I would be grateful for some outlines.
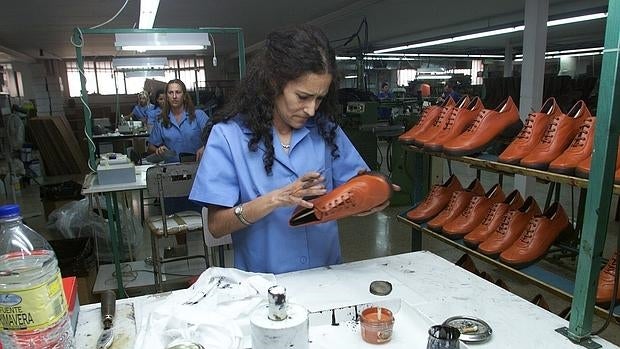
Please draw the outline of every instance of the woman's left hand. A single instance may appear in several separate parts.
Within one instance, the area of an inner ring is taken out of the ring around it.
[[[196,152],[196,161],[199,162],[204,152],[204,146],[200,147]]]

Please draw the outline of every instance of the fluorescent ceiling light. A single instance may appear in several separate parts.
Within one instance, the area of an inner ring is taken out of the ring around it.
[[[139,77],[145,77],[143,78],[150,77],[165,77],[165,72],[162,70],[149,71],[151,70],[147,71],[133,71],[125,72],[125,76],[128,78]]]
[[[402,54],[394,53],[375,53],[371,54],[367,54],[370,56],[379,57],[401,57],[405,58],[416,57],[438,57],[461,58],[498,58],[503,59],[505,55],[500,55],[484,54],[480,55],[476,54],[437,54],[415,53]]]
[[[166,57],[129,57],[125,58],[115,58],[112,60],[112,64],[115,69],[121,70],[125,69],[146,68],[163,68],[168,66],[168,61]]]
[[[524,30],[525,26],[523,25],[512,27],[510,27],[470,34],[435,40],[390,48],[382,49],[374,51],[373,53],[383,53],[432,46],[455,42],[468,40],[485,37],[500,35]],[[604,18],[608,17],[606,12],[592,14],[548,21],[547,24],[548,27],[572,23],[587,21]]]
[[[350,79],[357,78],[357,75],[349,75],[345,76],[345,79]]]
[[[201,50],[210,45],[208,33],[119,33],[115,35],[115,46],[123,50],[143,52],[148,51],[173,50],[181,51],[186,50]]]
[[[451,76],[453,75],[418,75],[416,78],[416,79],[421,80],[447,80],[453,77]]]
[[[605,48],[603,47],[591,47],[593,48],[573,49],[565,50],[553,51],[545,52],[545,56],[556,55],[565,55],[569,54],[578,53],[588,52],[598,54]],[[514,56],[517,58],[522,58],[524,54],[518,54]],[[598,51],[596,52],[591,52],[593,51]]]
[[[159,0],[140,0],[140,10],[139,25],[139,29],[152,29],[157,12],[159,3]]]

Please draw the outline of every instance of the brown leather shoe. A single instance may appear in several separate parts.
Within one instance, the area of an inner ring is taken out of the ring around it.
[[[460,239],[471,231],[480,224],[493,204],[501,202],[505,199],[505,195],[502,190],[499,184],[495,184],[485,195],[479,196],[474,196],[462,212],[452,220],[443,225],[442,230],[443,234],[452,239]]]
[[[441,105],[436,105],[430,106],[423,110],[422,114],[418,122],[410,129],[398,137],[398,141],[405,144],[412,144],[414,140],[416,135],[422,133],[433,124],[436,119],[440,114],[445,107],[452,107],[456,104],[454,100],[449,96]]]
[[[289,221],[290,226],[298,226],[321,223],[361,213],[367,211],[384,203],[389,200],[392,194],[392,186],[388,178],[384,175],[378,172],[367,172],[356,176],[330,192],[317,198],[310,200],[314,205],[314,208],[297,207]]]
[[[486,216],[480,224],[464,237],[464,243],[469,247],[475,249],[478,245],[489,237],[491,233],[498,228],[502,221],[502,217],[510,210],[515,210],[522,206],[524,202],[522,197],[518,190],[513,190],[506,198],[503,202],[493,204],[488,211]]]
[[[478,114],[484,107],[479,97],[476,97],[470,101],[468,105],[462,108],[454,108],[438,134],[432,139],[424,143],[424,149],[428,151],[441,152],[443,148],[443,144],[455,138],[459,135],[464,132],[467,127],[472,123]]]
[[[550,162],[562,154],[579,131],[579,127],[586,118],[591,117],[590,113],[583,101],[578,101],[567,114],[563,114],[554,117],[548,125],[540,142],[531,152],[520,161],[521,166],[542,170],[546,170]]]
[[[407,218],[417,223],[423,223],[436,216],[443,209],[447,206],[451,196],[456,191],[463,190],[461,183],[456,176],[452,175],[443,185],[435,185],[422,202],[406,214]]]
[[[463,254],[455,264],[456,265],[472,273],[476,274],[480,273],[479,272],[472,258],[467,254]]]
[[[599,275],[597,286],[596,299],[596,303],[606,305],[612,301],[614,282],[615,275],[618,271],[617,267],[618,253],[617,251],[608,261],[607,263],[601,271]],[[616,299],[620,300],[620,286],[616,295]]]
[[[529,154],[537,145],[540,141],[550,121],[556,116],[563,114],[554,97],[550,97],[545,102],[539,112],[529,114],[522,129],[517,136],[499,156],[498,159],[501,163],[518,164],[520,160]]]
[[[427,222],[427,227],[432,230],[441,231],[442,226],[456,217],[465,209],[472,198],[477,195],[484,195],[485,191],[478,179],[474,179],[466,189],[454,192],[452,195],[448,204],[436,217]]]
[[[452,113],[457,112],[463,107],[468,105],[470,101],[469,97],[465,95],[453,106],[448,107],[444,107],[439,116],[428,129],[426,129],[423,133],[419,133],[414,137],[413,144],[419,147],[424,147],[425,144],[435,139],[435,138],[441,131],[444,128]]]
[[[512,266],[515,268],[522,268],[530,265],[543,257],[549,248],[562,232],[572,230],[572,227],[564,210],[558,202],[556,202],[548,207],[542,215],[531,218],[526,228],[521,235],[510,247],[500,254],[500,260],[504,263]]]
[[[471,125],[461,134],[443,145],[443,152],[450,155],[459,156],[469,155],[485,150],[498,136],[507,137],[513,137],[523,125],[519,118],[518,110],[511,97],[509,97],[494,110],[483,109],[476,117]]]
[[[497,258],[501,252],[510,247],[520,236],[526,227],[530,219],[534,216],[541,214],[540,208],[532,196],[528,196],[523,205],[517,210],[510,210],[502,217],[502,221],[496,230],[491,233],[487,239],[478,245],[478,251],[492,258]]]
[[[586,158],[578,163],[574,171],[576,176],[583,178],[588,178],[591,166],[591,161],[592,157],[591,155]],[[620,169],[620,149],[619,147],[618,152],[616,159],[616,166],[615,181],[617,185],[620,181],[618,169]]]
[[[566,150],[549,164],[549,171],[570,175],[572,175],[579,162],[591,156],[594,140],[595,120],[596,118],[592,116],[585,119],[579,129],[579,131]]]

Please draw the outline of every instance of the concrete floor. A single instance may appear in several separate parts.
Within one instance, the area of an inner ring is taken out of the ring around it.
[[[410,208],[409,206],[387,207],[383,212],[364,217],[345,218],[339,221],[343,260],[347,262],[403,253],[411,251],[412,230],[408,225],[397,220],[396,216]],[[495,280],[500,279],[505,282],[511,291],[529,301],[540,293],[549,302],[550,312],[558,313],[570,306],[569,302],[525,279],[487,262],[475,259],[477,268],[488,273]],[[42,209],[37,185],[32,185],[23,189],[18,198],[28,224],[51,239],[61,238],[61,235],[49,229],[42,214]],[[422,240],[422,249],[430,251],[454,263],[462,256],[463,252],[423,233]],[[565,258],[560,260],[543,261],[547,268],[560,274],[573,275],[576,263],[574,259]],[[619,225],[611,214],[610,225],[604,256],[609,256],[614,248],[618,234]],[[613,343],[620,345],[620,326],[612,320],[612,324],[600,335]],[[453,170],[459,177],[464,185],[476,175],[475,171],[460,164],[452,164]],[[141,248],[133,252],[136,259],[140,260],[151,254],[148,234],[143,231],[136,234],[143,234]],[[562,189],[561,201],[569,215],[571,210],[571,189],[566,187]],[[545,205],[546,185],[537,182],[535,189],[536,198],[540,205]],[[483,185],[487,189],[498,180],[496,175],[483,172],[482,179]],[[507,194],[512,188],[512,178],[506,177],[504,181],[504,189]],[[595,316],[592,328],[597,330],[604,322],[603,318]],[[139,206],[136,194],[132,199],[134,211],[138,212]],[[131,294],[149,293],[153,288],[146,288]],[[184,282],[167,285],[171,287],[187,287]],[[226,251],[227,264],[230,265],[231,251]],[[154,206],[147,206],[147,213],[157,210]],[[613,214],[618,199],[614,197]],[[574,191],[575,201],[579,191]]]

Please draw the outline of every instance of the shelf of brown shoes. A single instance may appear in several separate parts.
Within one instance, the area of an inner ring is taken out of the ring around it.
[[[429,229],[423,224],[419,224],[407,218],[406,211],[397,217],[398,220],[427,235],[449,245],[490,264],[498,268],[509,272],[534,284],[565,300],[572,301],[571,291],[574,286],[574,281],[542,268],[537,262],[524,268],[517,269],[503,263],[498,259],[492,258],[465,245],[463,239],[454,240],[447,236]],[[608,310],[603,306],[597,305],[595,308],[598,314],[602,316],[606,316]],[[615,309],[616,316],[620,316],[620,306]],[[554,283],[548,283],[542,280],[554,280]]]

